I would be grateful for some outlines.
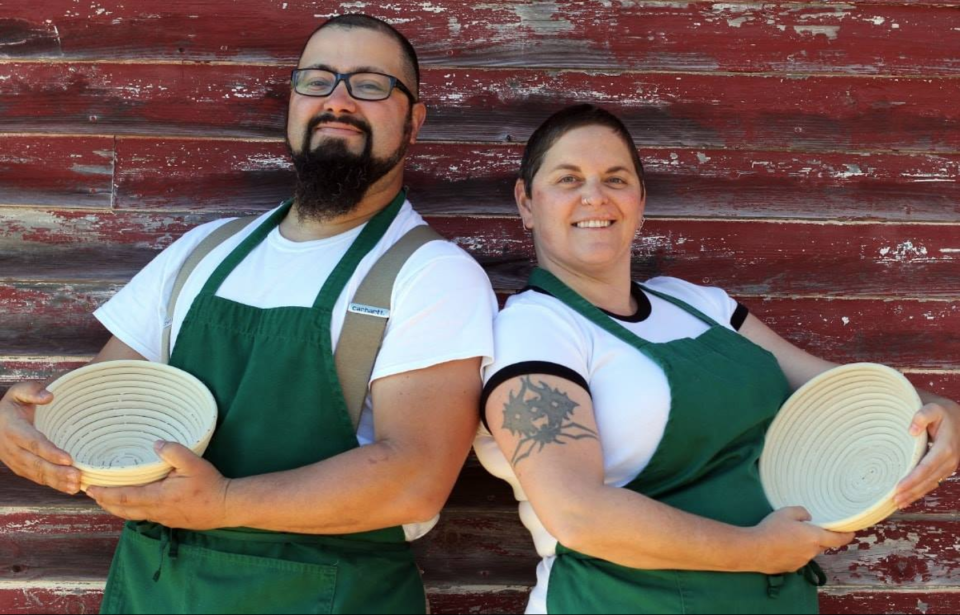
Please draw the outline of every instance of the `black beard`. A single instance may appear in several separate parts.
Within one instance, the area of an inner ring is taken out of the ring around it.
[[[303,136],[300,153],[294,153],[288,140],[288,144],[296,173],[295,195],[299,220],[303,222],[308,219],[323,222],[348,214],[354,210],[371,186],[394,168],[402,160],[406,153],[412,128],[412,114],[408,113],[400,146],[389,158],[375,158],[372,154],[372,134],[369,126],[366,122],[347,116],[336,118],[329,113],[314,118],[308,123]],[[317,125],[331,121],[352,125],[361,130],[366,138],[363,151],[358,154],[350,152],[344,140],[335,138],[325,140],[313,150],[309,149],[311,135]]]

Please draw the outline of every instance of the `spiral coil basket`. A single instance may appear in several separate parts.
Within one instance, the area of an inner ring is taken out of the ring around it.
[[[923,404],[912,384],[898,371],[880,364],[858,363],[832,369],[814,378],[795,392],[782,407],[768,431],[760,462],[760,478],[768,499],[775,509],[787,506],[804,506],[813,517],[812,522],[828,530],[848,532],[860,530],[880,522],[897,509],[892,499],[896,486],[917,464],[927,449],[926,432],[916,438],[907,432],[913,417]]]
[[[77,468],[81,470],[81,490],[91,485],[108,486],[125,486],[145,484],[161,479],[170,472],[171,466],[157,456],[153,447],[157,440],[177,442],[202,455],[211,439],[217,419],[217,408],[213,395],[197,378],[184,371],[167,365],[142,361],[123,360],[99,363],[86,366],[62,376],[47,387],[55,398],[49,405],[36,406],[35,427],[57,446],[71,455]]]

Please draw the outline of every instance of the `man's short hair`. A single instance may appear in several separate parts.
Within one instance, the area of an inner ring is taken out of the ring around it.
[[[308,38],[300,52],[301,58],[308,42],[319,32],[330,27],[337,27],[346,29],[357,28],[372,30],[388,35],[399,44],[402,50],[405,67],[414,78],[414,83],[404,83],[419,97],[420,71],[416,51],[408,39],[390,24],[380,19],[363,14],[346,14],[329,19],[314,30]]]

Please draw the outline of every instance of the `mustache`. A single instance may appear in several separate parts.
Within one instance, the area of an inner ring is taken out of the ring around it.
[[[306,132],[308,135],[317,127],[322,124],[329,123],[337,123],[351,126],[356,128],[368,136],[371,134],[371,127],[367,122],[361,119],[349,116],[338,117],[331,113],[324,113],[311,119],[306,128]]]

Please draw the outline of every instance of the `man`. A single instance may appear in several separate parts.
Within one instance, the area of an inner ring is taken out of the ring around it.
[[[214,249],[197,266],[182,289],[173,318],[171,364],[199,376],[213,391],[222,417],[204,459],[176,443],[157,443],[157,453],[175,468],[167,479],[142,487],[89,489],[87,493],[108,511],[127,520],[108,580],[102,610],[113,612],[424,612],[424,591],[408,542],[428,532],[452,487],[476,430],[481,365],[492,360],[491,321],[497,305],[484,272],[467,254],[447,242],[433,241],[416,250],[399,272],[393,292],[390,320],[373,372],[370,394],[356,434],[351,428],[332,356],[350,300],[373,263],[408,230],[423,223],[402,192],[404,155],[425,121],[426,109],[418,98],[418,61],[408,41],[388,24],[359,14],[326,21],[307,41],[292,80],[286,135],[298,178],[292,200],[265,214]],[[124,359],[160,360],[165,310],[177,272],[197,244],[225,220],[194,228],[161,254],[95,314],[114,335],[93,361]],[[38,383],[20,383],[0,401],[0,459],[21,476],[71,494],[79,490],[79,474],[69,457],[32,428],[35,407],[53,399]]]

